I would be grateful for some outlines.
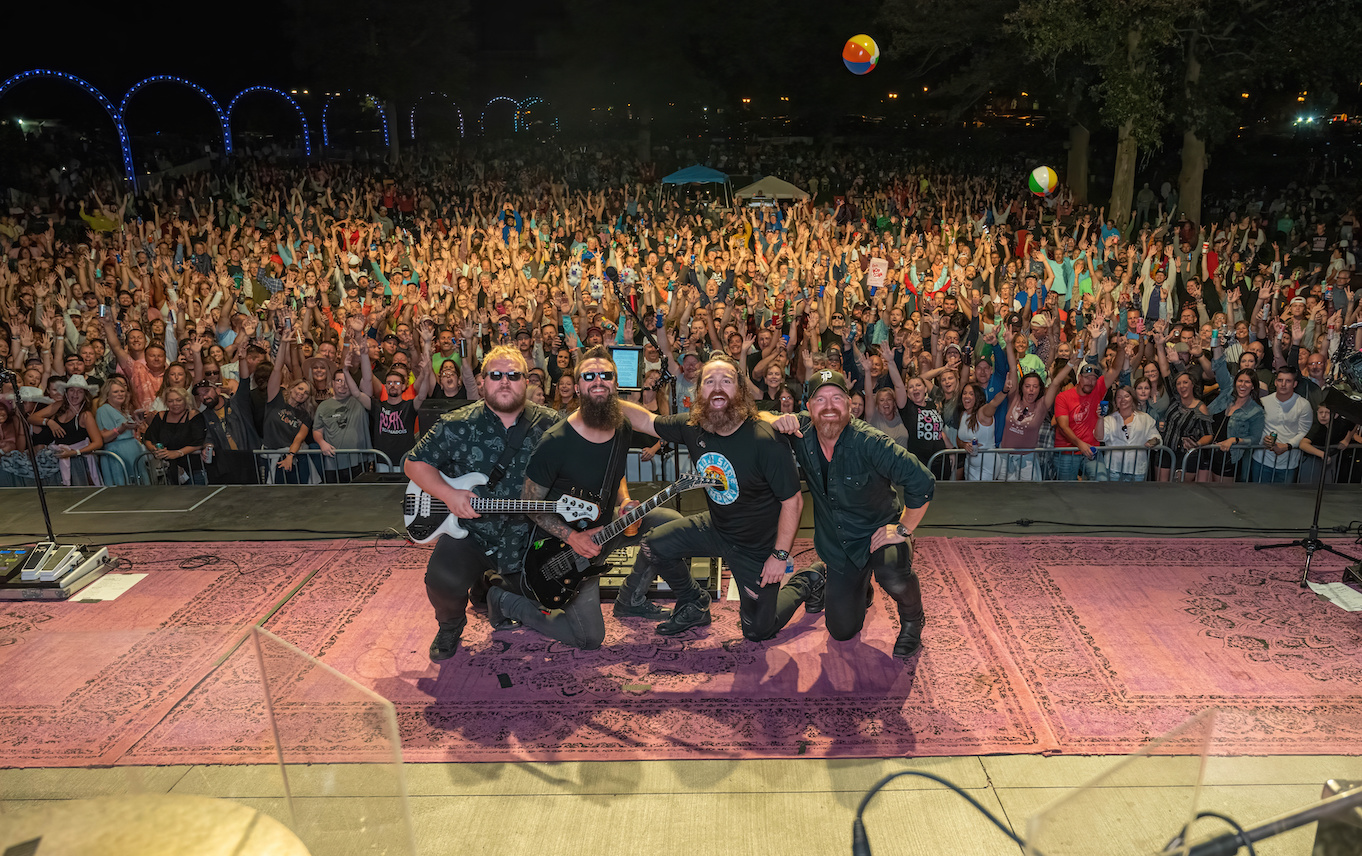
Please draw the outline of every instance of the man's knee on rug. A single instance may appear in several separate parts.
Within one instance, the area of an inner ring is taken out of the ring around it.
[[[864,621],[864,614],[859,620],[843,619],[839,620],[830,609],[825,615],[825,626],[831,638],[839,642],[849,641],[857,637],[863,629]]]

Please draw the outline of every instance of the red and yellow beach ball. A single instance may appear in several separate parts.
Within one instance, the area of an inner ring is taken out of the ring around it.
[[[846,67],[853,73],[859,75],[867,74],[875,68],[880,56],[880,51],[875,41],[869,35],[861,34],[852,37],[845,43],[842,56]]]

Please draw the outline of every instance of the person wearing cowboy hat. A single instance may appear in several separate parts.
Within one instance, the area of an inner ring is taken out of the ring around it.
[[[59,462],[63,484],[102,484],[96,456],[90,454],[104,447],[103,434],[99,429],[92,406],[93,399],[98,390],[81,375],[74,375],[69,379],[55,384],[61,399],[55,403],[55,411],[46,417],[47,424],[57,441],[50,444],[52,452]],[[69,458],[88,456],[86,468],[74,468],[69,465]]]

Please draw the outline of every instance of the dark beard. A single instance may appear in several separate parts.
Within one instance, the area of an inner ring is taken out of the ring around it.
[[[849,414],[847,419],[830,422],[821,417],[814,420],[814,425],[820,439],[828,441],[836,440],[849,423],[850,417]]]
[[[624,422],[623,412],[618,396],[612,393],[603,400],[597,402],[589,395],[581,396],[578,411],[587,427],[596,430],[617,430]]]
[[[743,418],[734,400],[730,397],[722,410],[711,409],[709,397],[704,397],[698,403],[698,410],[696,414],[696,421],[701,428],[710,433],[721,435],[726,435],[736,428]]]

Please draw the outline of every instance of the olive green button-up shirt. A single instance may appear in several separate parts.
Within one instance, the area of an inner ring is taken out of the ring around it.
[[[802,437],[785,435],[805,473],[814,506],[814,543],[819,555],[831,571],[850,572],[864,568],[870,560],[870,539],[875,530],[899,520],[903,507],[920,508],[934,498],[935,480],[928,469],[913,455],[882,432],[854,417],[839,437],[827,467],[825,489],[824,484],[824,465],[816,430],[807,410],[798,414]],[[904,489],[902,504],[894,490],[895,485]]]

